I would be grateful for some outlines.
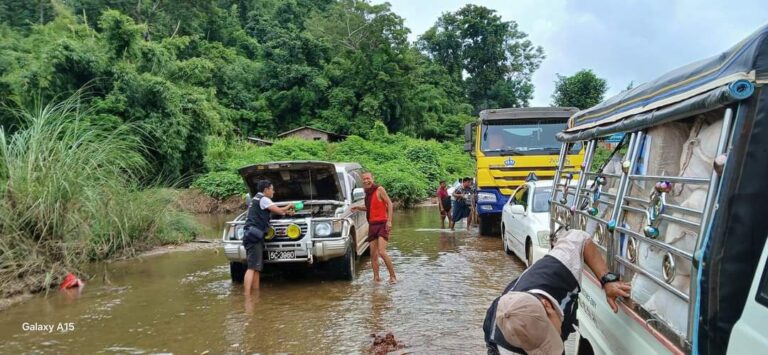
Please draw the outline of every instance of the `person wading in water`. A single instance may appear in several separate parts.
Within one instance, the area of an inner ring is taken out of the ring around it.
[[[383,259],[389,273],[389,281],[393,283],[397,281],[391,259],[386,250],[392,225],[393,205],[384,188],[375,184],[371,172],[364,172],[362,177],[365,193],[365,206],[353,206],[352,210],[366,211],[366,215],[369,225],[368,236],[367,240],[370,244],[371,259],[374,276],[374,281],[380,282],[378,258]]]
[[[252,289],[259,289],[260,285],[260,274],[263,269],[263,257],[265,246],[264,238],[270,226],[270,219],[272,213],[279,215],[287,215],[292,216],[294,213],[294,205],[279,207],[270,199],[274,197],[274,185],[268,180],[262,180],[257,183],[257,194],[253,199],[249,207],[245,224],[245,234],[243,240],[243,244],[246,251],[247,265],[247,270],[244,277],[244,289],[246,297],[250,295]]]

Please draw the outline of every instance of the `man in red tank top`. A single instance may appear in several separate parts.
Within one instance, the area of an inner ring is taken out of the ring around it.
[[[369,224],[368,236],[367,240],[370,242],[371,259],[374,276],[374,281],[380,281],[379,270],[379,257],[384,260],[390,276],[389,281],[396,282],[396,277],[391,259],[386,250],[392,225],[393,205],[384,188],[374,183],[373,176],[369,171],[362,174],[362,179],[365,190],[365,206],[353,206],[352,210],[366,211],[367,220]]]

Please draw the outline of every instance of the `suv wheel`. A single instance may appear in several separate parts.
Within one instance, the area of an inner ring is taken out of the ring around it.
[[[346,253],[342,258],[338,258],[332,261],[334,267],[333,268],[335,275],[340,279],[350,281],[354,279],[355,275],[356,265],[355,252],[351,245],[352,244],[348,244]]]
[[[246,265],[240,262],[230,262],[230,271],[231,279],[233,283],[243,283],[246,270]]]

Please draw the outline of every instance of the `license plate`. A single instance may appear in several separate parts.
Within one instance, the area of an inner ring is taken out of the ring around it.
[[[295,251],[268,251],[268,260],[272,260],[295,259]]]

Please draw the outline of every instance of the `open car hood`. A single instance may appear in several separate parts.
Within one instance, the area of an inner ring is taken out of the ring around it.
[[[316,161],[289,161],[285,162],[273,162],[248,166],[239,169],[238,171],[245,183],[251,196],[255,196],[258,181],[265,179],[271,181],[275,189],[273,201],[277,202],[282,201],[330,200],[343,201],[344,199],[337,175],[336,168],[333,163]]]

